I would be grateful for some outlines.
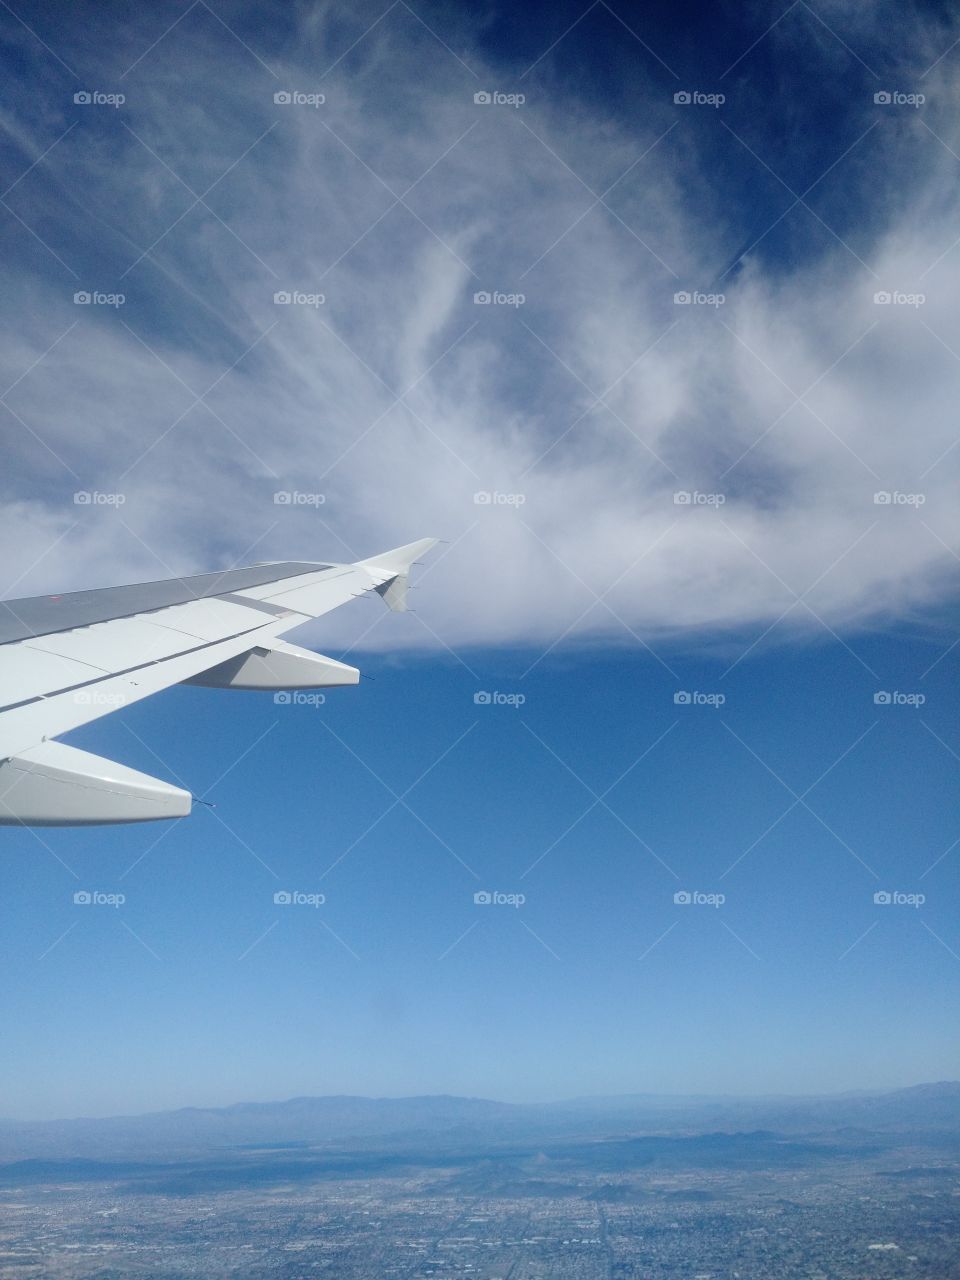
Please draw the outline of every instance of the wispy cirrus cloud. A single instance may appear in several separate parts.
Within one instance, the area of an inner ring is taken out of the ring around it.
[[[0,521],[14,595],[273,558],[351,558],[428,533],[453,542],[417,603],[425,626],[407,631],[411,644],[529,642],[667,632],[820,625],[838,628],[910,614],[955,591],[960,522],[955,496],[960,449],[953,405],[960,353],[956,173],[960,144],[945,101],[955,74],[948,58],[923,76],[950,33],[905,23],[900,92],[923,91],[923,108],[856,101],[837,128],[835,167],[794,188],[771,136],[730,111],[710,121],[658,91],[629,122],[576,95],[443,45],[419,19],[397,7],[324,75],[350,41],[327,11],[316,10],[279,49],[255,56],[202,5],[152,48],[149,22],[114,32],[98,53],[82,41],[68,53],[95,89],[126,94],[122,107],[74,103],[65,78],[30,96],[31,72],[9,125],[11,182],[70,129],[7,195],[6,247],[22,264],[1,304],[6,455]],[[769,254],[771,225],[782,211],[804,252]],[[755,226],[741,217],[751,182],[765,187]],[[476,92],[526,93],[523,105],[474,102]],[[124,294],[123,304],[73,302],[77,291]],[[839,216],[844,203],[871,211],[859,226]],[[323,104],[273,101],[277,92],[325,97]],[[367,615],[327,630],[343,638],[368,624]],[[23,31],[16,38],[40,66],[46,56]],[[77,506],[77,491],[109,496]],[[389,640],[375,627],[362,643]]]

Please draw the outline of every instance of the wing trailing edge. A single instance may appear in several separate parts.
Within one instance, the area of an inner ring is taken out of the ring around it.
[[[404,610],[410,567],[436,544],[436,539],[423,539],[351,564],[280,562],[179,579],[0,603],[0,825],[60,826],[134,822],[187,816],[193,799],[188,791],[53,739],[64,733],[178,683],[237,689],[312,689],[357,684],[358,669],[279,639],[279,635],[374,589],[392,610]]]

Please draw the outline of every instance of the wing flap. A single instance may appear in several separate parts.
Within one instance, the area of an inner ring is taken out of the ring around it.
[[[3,660],[0,664],[0,711],[35,696],[39,690],[57,690],[103,676],[103,669],[60,655],[43,652],[20,643],[3,648]]]
[[[251,599],[248,603],[238,596],[229,600],[218,598],[200,600],[168,608],[149,616],[151,623],[195,640],[211,641],[262,625],[270,620],[293,612],[284,610],[265,612]],[[297,624],[297,619],[291,618],[287,625],[291,627]]]
[[[144,662],[160,660],[182,651],[196,643],[196,637],[168,629],[153,620],[161,615],[149,615],[142,618],[124,618],[24,641],[10,649],[22,648],[40,651],[87,664],[109,674]]]
[[[35,693],[14,706],[0,709],[0,759],[20,753],[45,739],[57,736],[189,678],[231,657],[249,650],[261,634],[269,636],[285,624],[268,619],[265,627],[215,642],[195,642],[191,648],[163,660],[146,663],[116,674],[104,675],[85,667],[82,682],[47,693]],[[0,670],[7,662],[7,649],[0,646]]]

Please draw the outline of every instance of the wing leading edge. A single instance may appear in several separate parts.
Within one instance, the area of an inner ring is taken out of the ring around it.
[[[374,589],[391,609],[404,610],[410,566],[435,545],[436,539],[425,539],[352,564],[277,563],[171,580],[0,603],[0,825],[83,825],[186,816],[192,801],[187,791],[51,739],[176,683],[247,689],[322,688],[358,682],[357,669],[281,640],[279,635]]]

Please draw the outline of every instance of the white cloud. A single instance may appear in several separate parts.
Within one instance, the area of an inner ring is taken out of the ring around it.
[[[49,190],[25,178],[15,206],[82,274],[38,276],[33,257],[2,305],[5,386],[40,361],[8,394],[7,456],[0,515],[13,594],[186,572],[264,558],[347,558],[430,534],[455,543],[417,594],[417,611],[449,643],[550,642],[574,623],[572,636],[736,629],[811,624],[796,592],[833,628],[905,615],[955,590],[959,525],[955,401],[959,348],[955,159],[916,121],[879,125],[871,156],[893,160],[912,129],[911,198],[874,214],[883,231],[774,270],[755,253],[740,273],[717,280],[737,241],[671,104],[651,104],[635,131],[531,93],[522,109],[474,106],[475,80],[411,22],[386,24],[365,42],[364,60],[325,79],[323,108],[272,105],[276,86],[316,90],[306,52],[274,81],[251,61],[240,77],[217,32],[200,27],[132,77],[124,121],[200,194],[272,123],[277,126],[206,198],[228,228],[197,206],[121,282],[129,301],[120,309],[73,306],[74,288],[115,288],[121,273],[194,199],[114,118],[85,118],[48,164],[68,195],[53,209]],[[435,643],[426,628],[376,626],[364,644]],[[76,489],[124,492],[120,510],[75,507]],[[325,293],[323,306],[274,306],[276,289]],[[673,304],[677,289],[725,293],[722,307]],[[277,489],[324,494],[322,506],[275,506]],[[603,193],[671,123],[671,132],[595,208],[591,191]],[[523,306],[473,304],[478,289],[525,294]],[[923,306],[874,304],[876,290],[925,293]],[[924,505],[873,503],[876,490],[923,494]],[[678,490],[723,495],[723,505],[673,502]],[[476,491],[523,495],[523,505],[474,503]],[[339,639],[369,624],[365,613],[326,628]]]

